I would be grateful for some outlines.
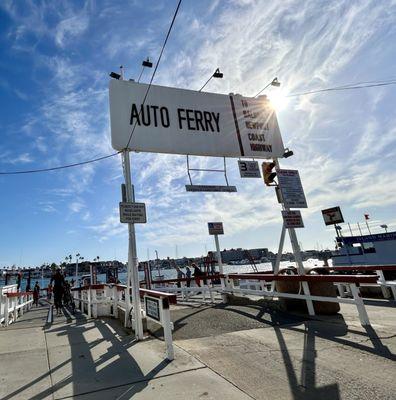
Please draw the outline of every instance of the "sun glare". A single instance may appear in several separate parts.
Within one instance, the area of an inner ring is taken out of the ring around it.
[[[280,111],[286,108],[288,104],[289,100],[288,96],[287,98],[285,92],[278,90],[274,90],[273,93],[269,94],[268,97],[272,106],[276,111]]]

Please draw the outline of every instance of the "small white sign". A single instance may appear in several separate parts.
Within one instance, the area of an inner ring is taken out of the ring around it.
[[[295,210],[291,211],[282,211],[282,215],[285,227],[286,228],[303,228],[304,224],[302,219],[301,212],[298,210]]]
[[[325,225],[332,225],[345,222],[344,221],[340,207],[336,206],[338,207],[329,208],[329,209],[322,210],[323,220],[324,218]]]
[[[161,322],[160,305],[160,300],[152,297],[144,296],[145,302],[146,316],[151,318],[157,321]]]
[[[185,185],[186,191],[189,192],[237,192],[237,188],[234,186],[207,185]]]
[[[146,216],[146,211],[144,203],[135,203],[119,202],[120,216],[120,223],[147,223]]]
[[[261,175],[259,165],[257,161],[245,161],[239,160],[238,163],[241,178],[261,178]]]
[[[293,170],[279,169],[275,172],[277,173],[278,181],[281,192],[284,205],[289,208],[307,208],[307,204],[304,192],[299,175],[298,170]]]
[[[209,235],[215,235],[224,234],[223,225],[223,223],[221,222],[209,222],[208,225]]]

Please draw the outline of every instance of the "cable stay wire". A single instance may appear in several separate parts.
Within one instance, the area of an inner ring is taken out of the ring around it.
[[[37,173],[53,171],[69,168],[75,167],[92,163],[96,162],[113,157],[121,153],[123,151],[120,151],[104,156],[80,162],[59,166],[55,167],[35,169],[30,170],[12,171],[0,171],[0,175],[16,175]],[[143,106],[146,100],[148,95],[159,65],[166,45],[173,27],[176,18],[181,4],[183,0],[179,0],[176,8],[169,28],[160,52],[159,57],[152,75],[147,89],[143,100],[142,105]],[[136,127],[137,121],[136,121],[131,132],[130,136],[125,149],[127,149],[133,136]],[[142,109],[141,107],[139,114],[140,115]]]
[[[163,44],[156,64],[149,83],[139,112],[139,117],[149,93],[153,81],[155,76],[162,57],[163,53],[171,32],[178,13],[182,0],[179,0],[176,8],[170,25]],[[136,120],[133,127],[126,146],[125,145],[125,149],[128,149],[130,143],[136,128],[137,122],[139,120]]]
[[[294,97],[313,94],[318,93],[336,91],[353,90],[365,88],[379,87],[384,86],[394,85],[396,84],[396,80],[392,80],[388,81],[373,81],[373,83],[361,84],[357,83],[348,85],[334,87],[315,90],[308,91],[299,93],[295,93],[284,96],[286,97]]]
[[[75,167],[92,163],[104,160],[115,156],[121,153],[119,151],[114,153],[89,160],[84,161],[65,165],[54,167],[45,168],[28,170],[14,171],[7,171],[1,172],[0,170],[0,175],[14,175],[27,174],[45,172],[54,171],[69,168]]]

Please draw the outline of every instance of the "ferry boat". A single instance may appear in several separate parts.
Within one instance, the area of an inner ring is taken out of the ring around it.
[[[396,265],[396,231],[390,232],[376,234],[352,236],[340,236],[336,237],[337,246],[337,250],[332,252],[332,262],[333,266],[369,265],[387,265],[389,264]]]

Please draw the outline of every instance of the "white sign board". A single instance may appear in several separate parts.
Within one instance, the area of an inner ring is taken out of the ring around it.
[[[332,225],[342,223],[344,222],[340,207],[336,206],[338,207],[329,208],[329,209],[322,210],[323,220],[324,218],[325,225]]]
[[[225,186],[217,185],[185,185],[186,191],[191,192],[237,192],[237,188],[234,186],[229,185]]]
[[[258,98],[249,98],[238,95],[226,95],[152,85],[144,103],[143,100],[148,88],[147,84],[118,80],[110,80],[110,111],[112,146],[117,150],[129,149],[133,151],[223,157],[239,157],[270,158],[283,156],[284,148],[275,112],[265,95]],[[134,127],[134,133],[128,146],[129,138]]]
[[[279,169],[275,172],[277,173],[278,181],[282,196],[282,199],[285,206],[291,208],[307,208],[307,204],[305,196],[299,175],[298,170],[293,170]]]
[[[147,223],[146,216],[146,211],[144,203],[135,203],[119,202],[120,216],[120,223]]]
[[[247,161],[239,160],[238,163],[241,178],[261,178],[261,175],[259,165],[257,161]]]
[[[209,235],[215,235],[224,234],[223,226],[222,222],[209,222],[208,225]]]
[[[285,227],[286,228],[303,228],[304,224],[302,219],[301,212],[298,210],[295,210],[291,211],[282,211],[282,215]]]
[[[160,304],[160,300],[152,297],[144,296],[145,304],[146,316],[160,322],[161,321]]]

